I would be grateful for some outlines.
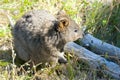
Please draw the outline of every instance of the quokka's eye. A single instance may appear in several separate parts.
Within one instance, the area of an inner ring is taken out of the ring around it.
[[[78,32],[77,28],[76,30],[75,28],[74,32]]]

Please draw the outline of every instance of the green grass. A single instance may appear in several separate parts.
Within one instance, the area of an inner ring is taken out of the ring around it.
[[[104,6],[102,3],[98,2],[93,3],[92,5],[90,4],[87,5],[91,7],[93,7],[89,9],[89,8],[85,11],[86,19],[85,17],[86,21],[85,24],[87,27],[86,31],[90,32],[91,33],[96,37],[111,44],[115,45],[119,47],[120,47],[120,40],[119,42],[120,36],[119,37],[120,33],[120,20],[119,22],[120,16],[118,16],[120,13],[120,3],[118,1],[114,1],[112,4]]]
[[[66,11],[66,13],[80,25],[80,27],[85,25],[86,26],[87,26],[85,31],[90,33],[99,38],[100,39],[115,45],[120,47],[120,15],[119,17],[120,11],[120,4],[117,2],[112,3],[110,6],[106,6],[102,3],[95,1],[97,2],[91,3],[87,2],[87,0],[0,0],[0,45],[3,45],[7,43],[10,47],[10,43],[12,39],[11,32],[11,28],[9,24],[9,21],[6,15],[7,14],[15,21],[17,20],[26,12],[33,9],[42,9],[49,10],[52,14],[56,14],[58,11],[62,9]],[[55,79],[55,80],[60,79],[64,79],[63,78],[71,80],[76,80],[81,79],[79,80],[88,79],[95,80],[99,77],[97,74],[98,71],[96,70],[90,70],[89,66],[83,61],[78,62],[76,59],[72,58],[72,59],[68,57],[68,60],[69,62],[65,71],[60,69],[60,73],[59,78],[58,77],[56,73],[54,73],[56,69],[43,68],[40,72],[33,75],[32,72],[34,70],[25,70],[21,67],[19,67],[11,62],[5,62],[0,59],[0,80],[1,78],[1,77],[6,80],[12,79],[13,80],[27,80],[34,79],[36,75],[44,78],[48,78],[52,80]],[[105,78],[110,80],[110,78],[109,77],[105,77]],[[73,63],[74,59],[76,63]],[[19,71],[20,75],[17,74]],[[66,74],[62,74],[61,72],[65,73]],[[3,52],[0,52],[0,56],[1,54]],[[84,19],[84,21],[81,20]],[[4,58],[7,59],[7,58],[8,57]],[[59,67],[56,68],[59,69]],[[22,69],[22,71],[19,70]]]

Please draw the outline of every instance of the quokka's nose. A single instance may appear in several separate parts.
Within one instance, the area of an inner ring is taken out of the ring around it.
[[[84,31],[82,34],[83,38],[85,35]]]
[[[83,38],[85,35],[85,33],[83,32],[80,33],[80,38]]]

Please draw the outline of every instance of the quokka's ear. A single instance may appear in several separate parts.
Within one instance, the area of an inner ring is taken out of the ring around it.
[[[62,10],[58,12],[57,15],[60,16],[65,16],[66,14],[66,12]]]
[[[69,20],[65,17],[61,18],[57,21],[59,21],[58,28],[59,31],[63,31],[67,28],[69,24]]]

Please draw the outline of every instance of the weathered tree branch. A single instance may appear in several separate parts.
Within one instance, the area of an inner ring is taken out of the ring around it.
[[[86,60],[89,64],[91,66],[94,68],[99,67],[97,68],[102,67],[104,66],[104,70],[103,71],[108,74],[112,76],[117,79],[120,79],[120,66],[110,61],[108,61],[104,58],[96,54],[95,54],[92,52],[88,50],[83,47],[80,46],[73,42],[70,42],[66,44],[64,48],[65,52],[68,52],[73,53],[79,57],[80,58]]]
[[[89,47],[91,51],[102,55],[107,54],[108,56],[112,56],[117,58],[120,59],[120,48],[116,47],[112,45],[102,41],[96,38],[89,34],[86,34],[82,40],[81,41],[82,45],[86,47]]]

